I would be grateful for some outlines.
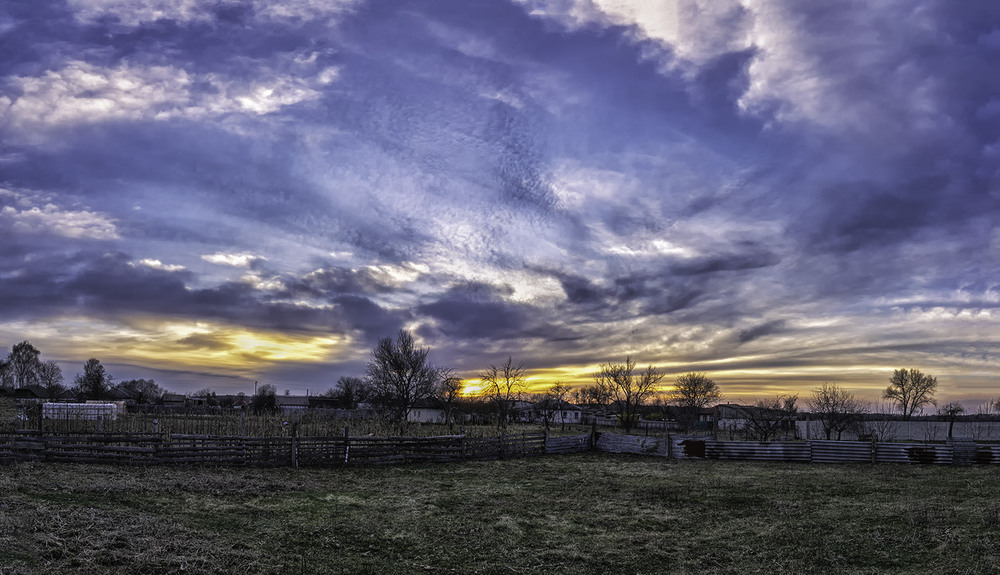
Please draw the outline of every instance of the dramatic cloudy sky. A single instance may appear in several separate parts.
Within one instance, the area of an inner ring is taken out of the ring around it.
[[[511,355],[528,366],[538,386],[557,380],[585,384],[598,363],[633,357],[669,372],[708,371],[734,400],[807,390],[826,380],[874,397],[896,367],[916,367],[939,377],[939,398],[975,403],[1000,394],[1000,227],[1000,4],[994,1],[886,0],[882,2],[762,0],[7,0],[0,10],[0,346],[28,339],[72,377],[88,357],[98,357],[116,378],[151,377],[175,391],[252,389],[254,379],[297,392],[324,391],[341,375],[359,375],[374,341],[406,327],[432,348],[431,359],[468,376]]]

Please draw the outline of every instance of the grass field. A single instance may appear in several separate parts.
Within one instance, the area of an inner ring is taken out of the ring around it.
[[[136,468],[51,464],[20,464],[0,468],[0,573],[661,573],[1000,573],[1000,466],[954,467],[942,466],[804,465],[724,462],[670,462],[657,458],[582,454],[495,462],[346,469],[272,469]]]

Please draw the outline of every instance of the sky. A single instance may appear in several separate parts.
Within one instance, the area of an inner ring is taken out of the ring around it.
[[[962,400],[970,408],[1000,394],[1000,227],[1000,5],[993,0],[885,0],[881,2],[765,0],[6,0],[0,14],[0,348],[28,339],[71,378],[96,356],[116,379],[151,378],[170,390],[252,391],[254,380],[296,393],[323,393],[342,375],[361,375],[375,341],[407,328],[430,350],[430,361],[469,377],[510,357],[525,364],[535,389],[552,383],[589,384],[599,364],[633,358],[668,375],[703,371],[719,383],[728,401],[809,392],[826,381],[876,400],[895,368],[916,368],[939,378],[938,401]]]

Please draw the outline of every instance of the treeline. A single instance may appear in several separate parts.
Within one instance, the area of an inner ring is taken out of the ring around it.
[[[54,360],[43,361],[39,350],[28,341],[23,341],[14,345],[6,357],[0,360],[0,387],[13,388],[39,387],[47,398],[71,397],[78,400],[97,400],[127,397],[143,404],[154,404],[160,402],[167,391],[162,388],[152,379],[132,379],[116,382],[97,358],[88,359],[83,365],[83,372],[76,375],[71,386],[67,387],[64,383],[65,379],[61,369]]]
[[[559,415],[571,404],[611,412],[626,431],[637,425],[641,414],[657,408],[662,418],[674,419],[683,430],[693,430],[708,407],[718,405],[724,397],[718,384],[703,373],[683,373],[664,389],[665,374],[652,364],[640,369],[630,355],[621,362],[602,363],[593,377],[593,384],[573,389],[559,380],[534,394],[528,392],[526,368],[509,355],[503,363],[491,364],[477,375],[478,386],[471,394],[452,368],[433,365],[429,358],[430,348],[417,346],[411,332],[402,329],[395,338],[380,338],[371,352],[363,375],[340,377],[333,388],[320,396],[335,400],[341,408],[354,409],[364,403],[388,423],[404,429],[414,408],[433,406],[443,410],[446,423],[452,425],[458,410],[487,411],[500,430],[516,419],[520,404],[528,400],[539,406],[544,422],[565,420]],[[134,379],[116,382],[97,358],[88,359],[70,387],[65,387],[62,371],[54,361],[43,361],[37,348],[25,341],[16,344],[0,363],[0,385],[10,388],[40,386],[52,398],[68,393],[78,400],[107,399],[123,394],[140,404],[160,403],[167,392],[151,379]],[[822,422],[827,438],[838,437],[845,431],[856,428],[867,415],[886,408],[898,411],[904,421],[936,404],[937,379],[916,369],[896,369],[881,397],[887,404],[874,404],[835,384],[825,383],[811,391],[805,402],[810,412]],[[780,395],[745,405],[728,405],[732,418],[743,420],[748,436],[767,441],[788,429],[800,412],[798,395]],[[256,412],[277,411],[277,395],[274,385],[260,385],[253,396],[218,396],[208,387],[188,395],[205,399],[209,406],[249,408]],[[951,402],[939,407],[937,414],[953,423],[965,411],[961,403]],[[1000,402],[990,402],[987,412],[1000,410]]]

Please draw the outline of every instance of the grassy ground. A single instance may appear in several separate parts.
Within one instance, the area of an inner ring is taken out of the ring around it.
[[[994,573],[1000,569],[1000,466],[969,467],[840,465],[836,466],[722,462],[668,462],[662,459],[585,454],[482,463],[321,470],[273,469],[128,468],[53,464],[20,464],[0,468],[0,573],[623,573]]]

